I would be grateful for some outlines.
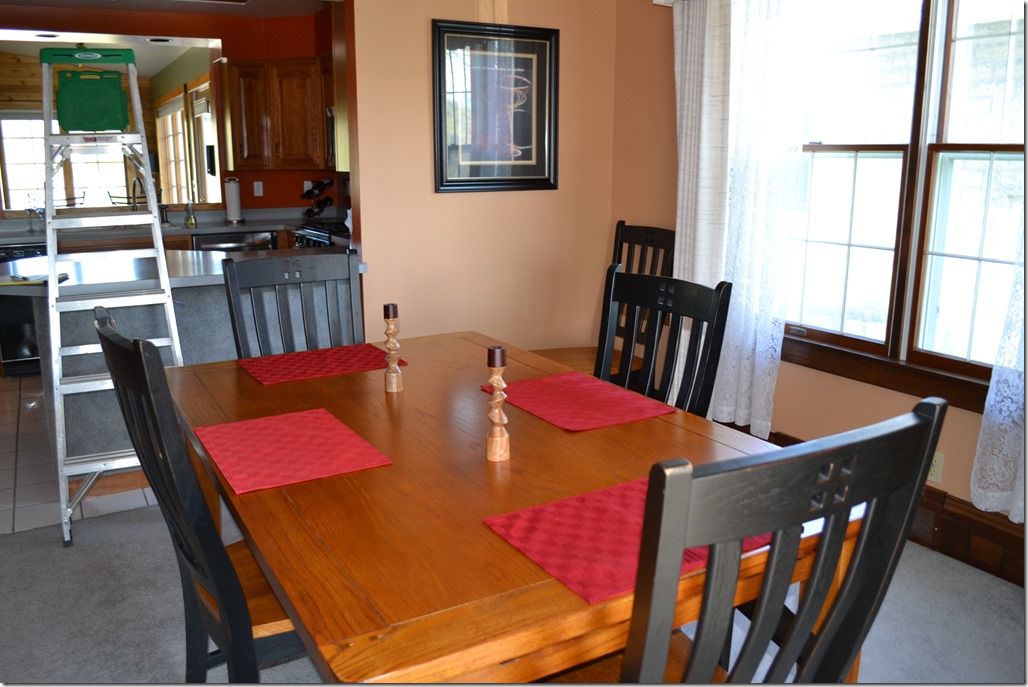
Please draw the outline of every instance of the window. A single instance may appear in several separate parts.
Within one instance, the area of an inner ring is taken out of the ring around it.
[[[783,9],[809,29],[804,78],[810,100],[802,105],[806,141],[796,155],[789,198],[792,265],[786,346],[820,346],[964,377],[988,381],[1005,316],[1018,240],[1024,230],[1024,3],[1009,0],[890,0],[865,2],[848,10],[837,3],[785,0]]]
[[[186,134],[184,108],[184,96],[180,93],[170,98],[163,104],[158,106],[157,132],[160,167],[161,197],[163,203],[184,203],[188,201],[189,180],[187,175]]]
[[[157,105],[157,132],[160,169],[161,199],[163,203],[221,203],[221,189],[215,149],[217,136],[210,104],[211,97],[209,81],[204,77],[195,84],[177,89],[159,99]]]
[[[0,183],[3,189],[3,202],[5,210],[20,211],[43,207],[45,203],[44,188],[46,170],[44,144],[44,123],[40,113],[0,113]],[[125,198],[127,194],[124,158],[119,150],[102,150],[88,153],[77,152],[71,155],[54,178],[54,202],[56,207],[87,206],[111,206],[112,196]]]

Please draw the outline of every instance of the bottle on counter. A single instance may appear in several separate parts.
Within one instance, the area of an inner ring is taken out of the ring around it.
[[[186,207],[185,224],[186,228],[196,228],[198,223],[194,211],[192,202],[188,202]]]

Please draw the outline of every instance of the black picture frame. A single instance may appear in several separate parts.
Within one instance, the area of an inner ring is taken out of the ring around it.
[[[518,26],[433,19],[433,78],[436,192],[539,190],[557,189],[557,115],[559,30]]]

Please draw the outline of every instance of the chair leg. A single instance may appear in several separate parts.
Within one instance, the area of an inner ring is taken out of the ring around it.
[[[189,593],[188,588],[184,588],[185,636],[186,670],[185,682],[190,683],[205,683],[207,678],[208,662],[208,646],[209,638],[199,612],[198,601],[194,593]]]
[[[231,637],[228,642],[229,646],[226,654],[226,660],[228,676],[228,681],[234,683],[245,683],[254,684],[260,681],[259,674],[252,637],[245,637],[239,638]]]

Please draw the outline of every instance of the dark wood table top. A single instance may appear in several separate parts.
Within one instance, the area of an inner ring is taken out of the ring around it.
[[[493,464],[484,457],[489,395],[479,388],[489,380],[485,349],[498,341],[473,332],[401,340],[404,392],[385,393],[384,369],[263,386],[233,361],[168,369],[171,390],[189,428],[323,407],[394,461],[392,465],[236,496],[214,464],[200,456],[228,507],[305,640],[322,675],[330,681],[523,681],[536,679],[624,645],[632,594],[590,605],[488,528],[482,519],[644,477],[654,462],[681,457],[700,463],[774,448],[758,439],[678,410],[663,417],[583,432],[568,432],[508,404],[511,461]],[[505,382],[565,372],[566,366],[509,345]],[[700,585],[703,574],[692,574],[690,585]],[[762,564],[754,558],[754,575]]]

